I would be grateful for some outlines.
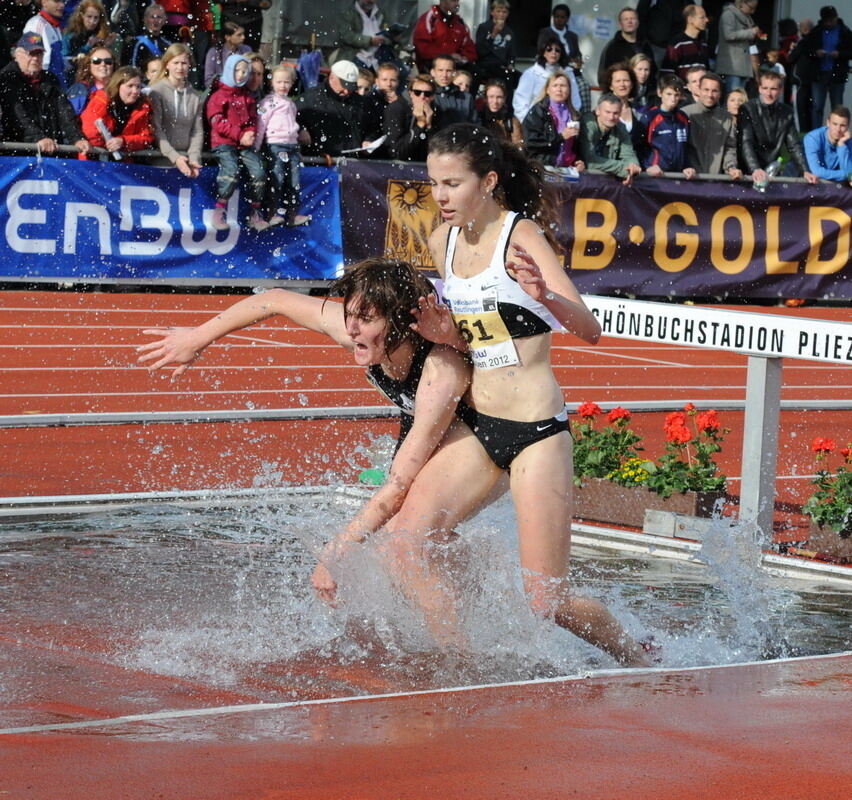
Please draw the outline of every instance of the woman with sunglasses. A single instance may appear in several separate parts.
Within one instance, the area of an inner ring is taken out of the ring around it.
[[[77,116],[81,115],[95,92],[105,89],[114,71],[116,62],[113,53],[105,46],[99,45],[78,60],[76,76],[76,82],[68,89],[67,96]]]
[[[384,118],[385,131],[388,136],[387,145],[391,159],[425,162],[428,149],[428,143],[437,127],[438,112],[433,105],[436,89],[433,79],[427,74],[416,75],[411,81],[408,92],[409,103],[394,103],[387,106]]]
[[[513,108],[515,116],[522,124],[536,98],[543,90],[549,76],[558,70],[567,71],[571,87],[571,102],[574,108],[582,108],[582,103],[579,88],[571,70],[567,70],[568,60],[559,38],[555,34],[551,36],[543,36],[540,40],[536,62],[522,74],[513,97]]]

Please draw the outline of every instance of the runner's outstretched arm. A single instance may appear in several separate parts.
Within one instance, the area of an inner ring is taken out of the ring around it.
[[[282,315],[304,328],[324,334],[350,350],[353,345],[346,331],[342,303],[306,295],[283,289],[273,289],[257,295],[246,297],[208,321],[196,327],[146,329],[142,333],[160,338],[138,347],[138,362],[153,371],[173,364],[178,364],[172,374],[173,379],[181,375],[206,347],[223,336],[276,315]]]

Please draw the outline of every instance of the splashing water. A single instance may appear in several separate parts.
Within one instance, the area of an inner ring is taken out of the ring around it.
[[[459,538],[422,547],[423,563],[411,560],[412,550],[381,534],[349,552],[335,568],[340,604],[328,607],[313,594],[309,580],[322,545],[346,523],[363,498],[340,490],[295,491],[274,505],[257,500],[221,508],[139,507],[105,514],[7,525],[0,546],[0,572],[5,588],[6,631],[20,637],[51,634],[57,641],[83,629],[110,661],[124,667],[230,689],[250,690],[270,700],[375,693],[584,673],[615,666],[608,656],[529,611],[522,592],[511,504],[505,497],[459,529]],[[705,565],[633,557],[573,548],[571,578],[576,590],[604,601],[636,639],[652,634],[662,646],[665,667],[753,660],[776,655],[830,652],[852,647],[849,619],[850,593],[793,589],[763,574],[759,566],[760,541],[749,529],[719,521],[707,535],[700,555]],[[432,618],[399,578],[413,575],[425,580]]]

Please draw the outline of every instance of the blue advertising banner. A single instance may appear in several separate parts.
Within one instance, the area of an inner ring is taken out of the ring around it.
[[[343,263],[338,172],[326,167],[305,167],[302,171],[302,213],[312,215],[311,225],[292,229],[280,225],[257,233],[238,223],[246,212],[238,190],[231,199],[228,211],[231,228],[218,232],[210,222],[215,200],[216,167],[205,168],[197,181],[185,178],[176,170],[133,164],[4,157],[0,183],[0,280],[89,280],[233,285],[245,281],[334,278],[341,272]]]
[[[570,276],[582,293],[601,295],[631,295],[639,297],[802,298],[848,299],[852,297],[852,196],[850,188],[829,183],[812,186],[775,180],[763,194],[747,183],[644,178],[627,187],[611,176],[587,173],[570,182],[555,178],[562,224],[560,232]],[[429,271],[433,266],[426,242],[440,221],[423,165],[382,164],[359,161],[342,165],[344,242],[347,263],[376,254],[400,258]]]

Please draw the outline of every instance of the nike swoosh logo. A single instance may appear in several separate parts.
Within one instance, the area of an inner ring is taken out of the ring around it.
[[[552,426],[551,424],[546,424],[548,425],[540,426],[536,425],[536,431],[540,432],[546,430]]]

